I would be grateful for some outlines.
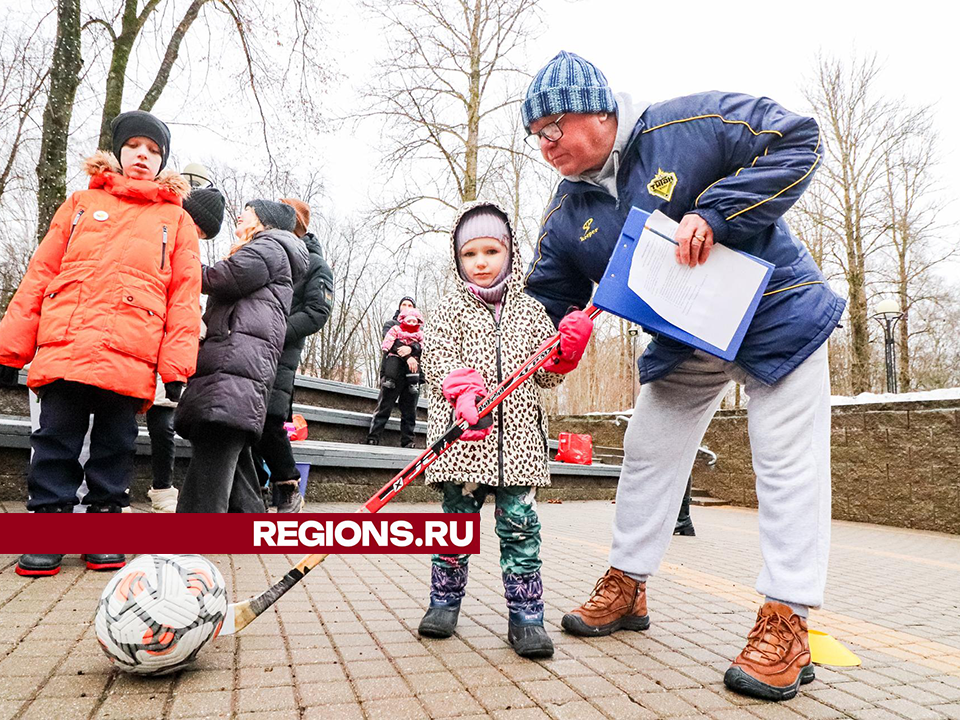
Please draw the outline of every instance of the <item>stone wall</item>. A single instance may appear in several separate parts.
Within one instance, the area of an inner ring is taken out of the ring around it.
[[[960,534],[960,400],[921,400],[886,403],[834,406],[832,424],[833,518]],[[756,507],[755,481],[749,448],[746,411],[719,411],[708,430],[703,443],[719,456],[713,467],[698,463],[694,470],[694,485],[735,505]],[[621,442],[625,424],[616,425],[611,416],[551,417],[552,434],[561,430],[595,433],[603,437],[605,446]]]

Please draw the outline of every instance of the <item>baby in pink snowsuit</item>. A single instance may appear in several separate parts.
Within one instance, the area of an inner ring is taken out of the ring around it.
[[[422,351],[423,337],[422,327],[425,319],[417,308],[408,308],[401,311],[398,317],[399,323],[389,329],[382,343],[382,350],[387,354],[383,363],[383,383],[385,387],[395,387],[401,375],[405,373],[410,384],[419,384],[419,359]],[[396,352],[400,347],[408,347],[412,350],[404,359]]]

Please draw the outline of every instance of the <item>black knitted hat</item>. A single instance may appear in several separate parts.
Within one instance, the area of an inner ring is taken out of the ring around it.
[[[264,227],[268,229],[274,228],[293,232],[296,226],[296,213],[293,207],[283,203],[262,199],[255,199],[246,203],[244,207],[251,207]]]
[[[112,151],[119,162],[121,149],[130,138],[137,137],[146,137],[154,141],[160,149],[162,158],[160,167],[161,171],[165,166],[169,156],[171,135],[167,125],[150,113],[138,110],[122,113],[114,118],[111,124],[112,138]]]
[[[213,238],[219,233],[224,216],[225,206],[225,198],[219,190],[213,187],[197,188],[193,189],[183,201],[183,206],[193,219],[196,224],[203,232],[207,238]]]
[[[397,309],[393,317],[394,320],[398,320],[401,309],[400,305],[405,301],[409,301],[416,308],[416,302],[414,298],[410,296],[405,296],[401,298],[398,304]]]

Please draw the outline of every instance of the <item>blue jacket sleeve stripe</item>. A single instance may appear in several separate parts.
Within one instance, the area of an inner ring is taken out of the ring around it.
[[[821,139],[819,132],[816,146],[813,151],[815,158],[811,166],[804,175],[772,196],[768,197],[761,201],[739,211],[725,218],[728,222],[736,217],[753,209],[781,195],[804,181],[815,169],[818,165],[822,156],[818,151]]]
[[[690,210],[704,218],[713,227],[715,241],[734,246],[768,227],[788,210],[806,187],[822,160],[820,151],[821,135],[815,120],[786,111],[768,98],[756,98],[734,94],[707,93],[694,99],[715,106],[704,112],[655,123],[641,133],[649,133],[662,128],[692,126],[698,129],[686,141],[707,143],[704,150],[715,141],[722,147],[722,158],[731,165],[725,176],[708,178],[714,182],[697,195]],[[715,135],[708,134],[712,125]]]
[[[538,239],[536,256],[524,280],[524,285],[526,285],[536,269],[543,256],[541,245],[548,232],[545,229],[546,225],[553,213],[560,209],[568,194],[564,194],[555,207],[547,212],[541,224],[541,226],[544,230]]]
[[[784,136],[779,131],[773,130],[754,130],[750,124],[741,120],[734,120],[728,119],[718,114],[705,114],[671,121],[648,128],[642,131],[642,135],[661,128],[675,124],[706,119],[718,119],[722,122],[728,124],[737,124],[745,126],[753,135],[758,136],[762,134],[774,134],[781,138]]]

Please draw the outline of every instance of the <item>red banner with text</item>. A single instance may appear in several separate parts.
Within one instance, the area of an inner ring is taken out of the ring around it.
[[[89,550],[134,554],[228,554],[239,553],[376,554],[401,553],[424,554],[474,554],[479,552],[479,514],[407,513],[383,513],[374,515],[361,513],[287,514],[159,514],[137,513],[107,514],[47,514],[7,513],[0,522],[0,554],[38,553],[82,554]]]

